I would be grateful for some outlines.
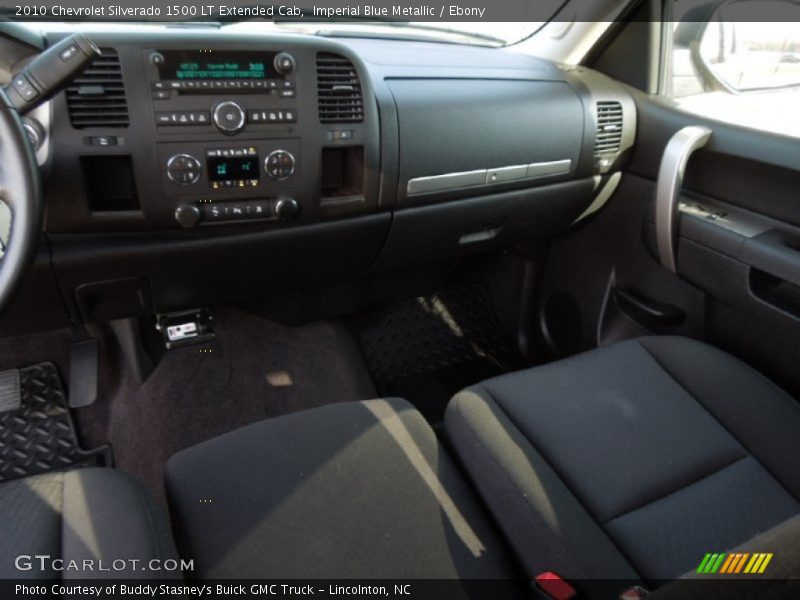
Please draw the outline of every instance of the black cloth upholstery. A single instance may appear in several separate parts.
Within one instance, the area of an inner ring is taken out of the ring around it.
[[[217,578],[475,578],[508,578],[515,575],[514,562],[480,504],[420,414],[404,400],[389,399],[331,405],[259,422],[177,453],[167,465],[167,488],[181,554],[195,559],[195,576]]]
[[[800,454],[800,406],[761,375],[734,358],[707,345],[688,339],[664,336],[623,342],[544,366],[488,380],[456,395],[446,410],[445,428],[458,456],[531,575],[551,569],[568,578],[672,579],[695,567],[706,552],[727,550],[800,513],[797,458]]]
[[[181,572],[163,570],[156,564],[150,569],[149,561],[153,559],[164,560],[178,558],[166,515],[138,482],[124,472],[111,469],[88,469],[42,474],[0,484],[0,511],[4,524],[0,544],[0,579],[36,579],[181,578]],[[51,560],[44,561],[47,568],[41,570],[39,561],[24,560],[19,564],[34,563],[30,570],[19,570],[14,566],[19,555],[27,556],[44,555],[63,562],[52,568]],[[82,570],[85,560],[93,561],[94,570]],[[125,562],[110,570],[113,561],[121,559]],[[76,570],[71,563],[82,568]]]

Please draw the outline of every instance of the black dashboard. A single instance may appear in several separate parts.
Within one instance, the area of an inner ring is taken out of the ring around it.
[[[269,294],[279,289],[348,279],[557,235],[590,209],[605,181],[622,168],[635,136],[636,115],[633,101],[617,83],[584,68],[563,66],[508,50],[418,42],[328,38],[288,34],[248,35],[156,28],[152,31],[91,33],[103,54],[34,117],[47,206],[44,224],[53,297],[61,296],[71,316],[89,322],[175,310]]]
[[[280,37],[266,41],[260,38],[215,39],[171,33],[163,35],[92,36],[103,53],[53,104],[52,152],[48,172],[47,232],[166,230],[210,225],[295,220],[310,221],[376,210],[380,144],[377,110],[368,82],[359,76],[357,63],[303,38]]]

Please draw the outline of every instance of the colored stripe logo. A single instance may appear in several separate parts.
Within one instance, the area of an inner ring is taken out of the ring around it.
[[[697,573],[706,574],[763,574],[773,557],[773,553],[707,553],[696,570]]]

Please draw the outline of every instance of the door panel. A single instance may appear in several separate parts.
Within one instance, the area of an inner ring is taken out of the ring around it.
[[[800,144],[797,140],[682,113],[658,98],[629,89],[636,101],[639,120],[637,141],[623,183],[605,211],[592,222],[554,243],[542,291],[545,297],[557,290],[566,291],[578,298],[580,317],[587,330],[582,344],[604,343],[603,329],[610,310],[620,312],[619,302],[609,290],[618,286],[635,297],[650,299],[650,307],[672,307],[684,311],[687,319],[675,326],[650,326],[628,306],[626,317],[657,333],[677,333],[703,339],[742,358],[795,396],[800,398],[800,348]],[[656,181],[662,153],[669,139],[683,127],[701,124],[713,131],[707,146],[690,157],[680,198],[682,204],[677,243],[677,277],[659,264],[654,219]],[[570,267],[580,269],[575,277],[564,273]],[[595,268],[606,275],[587,276]],[[618,324],[610,338],[620,337]],[[630,327],[630,337],[637,334],[637,327]]]

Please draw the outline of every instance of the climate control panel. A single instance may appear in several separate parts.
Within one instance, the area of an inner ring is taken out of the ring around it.
[[[270,178],[274,180],[281,181],[288,179],[293,175],[296,165],[294,156],[290,152],[280,149],[270,153],[265,160],[264,165],[265,171]]]
[[[166,170],[168,178],[174,183],[178,185],[190,185],[198,182],[202,172],[202,166],[199,160],[193,156],[186,154],[178,154],[169,158],[166,165]]]
[[[287,220],[292,219],[299,215],[300,207],[296,199],[289,196],[281,196],[273,198],[257,198],[238,201],[204,201],[180,204],[175,211],[175,219],[183,228],[192,228],[202,224],[228,223],[265,220]]]
[[[277,142],[260,141],[246,146],[232,146],[195,148],[193,144],[174,144],[164,145],[165,149],[177,146],[181,149],[173,153],[162,151],[166,178],[166,191],[170,193],[181,192],[186,189],[193,193],[214,192],[228,192],[236,190],[259,189],[274,184],[290,182],[295,175],[298,165],[296,156],[298,140],[285,140]],[[277,148],[272,146],[280,144]]]
[[[245,147],[234,147],[207,149],[205,153],[209,184],[212,189],[255,187],[259,185],[261,177],[259,155],[258,150],[254,145]]]
[[[288,138],[277,140],[256,140],[245,143],[220,144],[219,140],[202,142],[174,142],[158,144],[158,156],[162,166],[164,195],[165,201],[172,204],[175,219],[182,227],[192,227],[199,224],[226,223],[242,221],[290,219],[301,213],[304,184],[301,175],[300,140]]]

